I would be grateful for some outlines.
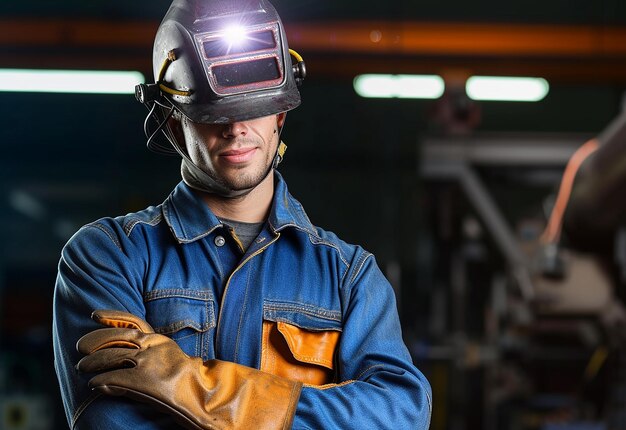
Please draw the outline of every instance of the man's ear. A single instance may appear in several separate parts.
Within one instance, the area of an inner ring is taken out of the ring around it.
[[[282,113],[277,114],[277,125],[279,129],[283,126],[286,118],[286,112],[282,112]]]

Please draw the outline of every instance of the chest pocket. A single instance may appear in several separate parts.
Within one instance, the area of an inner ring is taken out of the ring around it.
[[[164,334],[172,338],[187,355],[201,357],[205,360],[213,358],[213,338],[216,324],[214,298],[212,292],[183,289],[162,289],[149,292],[144,297],[147,320],[153,327],[156,333]]]
[[[264,314],[261,361],[260,369],[273,374],[310,385],[317,386],[336,382],[335,355],[342,329],[339,312],[301,308],[297,311],[293,309],[294,305],[286,305],[266,304],[264,308]]]

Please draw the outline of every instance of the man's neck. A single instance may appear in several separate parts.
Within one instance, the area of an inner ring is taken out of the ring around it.
[[[274,175],[270,173],[260,184],[247,194],[241,197],[229,198],[225,198],[214,194],[204,193],[202,198],[217,217],[242,222],[253,223],[265,221],[268,217],[272,202],[274,190]]]

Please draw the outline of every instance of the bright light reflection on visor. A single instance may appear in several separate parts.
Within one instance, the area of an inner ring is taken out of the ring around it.
[[[238,45],[242,43],[246,38],[246,32],[244,28],[240,26],[234,26],[227,28],[224,32],[223,38],[225,42],[231,46],[234,45]]]
[[[265,30],[248,32],[242,27],[230,27],[218,38],[213,38],[208,40],[203,43],[206,58],[213,58],[272,49],[276,48],[276,39],[272,30]]]

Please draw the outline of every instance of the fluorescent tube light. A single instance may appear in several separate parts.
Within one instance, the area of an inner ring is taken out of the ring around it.
[[[0,91],[13,92],[34,92],[67,93],[116,94],[133,94],[135,85],[145,82],[145,78],[141,73],[134,71],[90,71],[68,70],[38,70],[16,69],[0,69]]]
[[[368,98],[401,98],[424,99],[436,99],[442,96],[445,89],[445,84],[442,78],[436,75],[394,75],[372,74],[365,74],[355,77],[353,84],[354,88],[358,95]]]
[[[473,76],[467,80],[466,87],[466,92],[469,97],[474,100],[513,101],[517,101],[536,102],[541,100],[549,93],[549,84],[544,78],[516,77]]]

